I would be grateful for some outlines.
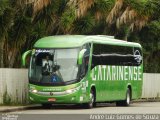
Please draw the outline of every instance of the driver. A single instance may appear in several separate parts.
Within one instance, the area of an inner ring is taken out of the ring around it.
[[[50,61],[48,54],[45,59],[42,61],[43,73],[47,74],[52,73],[52,63],[53,63],[51,59]]]

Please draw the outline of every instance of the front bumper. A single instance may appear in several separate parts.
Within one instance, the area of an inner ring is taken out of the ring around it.
[[[43,94],[40,94],[29,92],[29,99],[31,103],[48,103],[63,104],[73,104],[84,103],[88,101],[87,99],[87,95],[85,94],[81,94],[81,91],[77,91],[75,92],[70,94],[62,95],[54,95],[54,93],[52,94],[52,92],[46,92],[47,93],[43,92]],[[51,99],[54,99],[54,101],[49,100]],[[50,93],[51,93],[51,95],[49,94]]]

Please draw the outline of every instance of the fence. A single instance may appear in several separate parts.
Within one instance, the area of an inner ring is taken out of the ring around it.
[[[15,69],[1,68],[0,71],[0,104],[7,104],[11,103],[16,104],[22,104],[27,102],[27,98],[28,84],[28,77],[27,70],[25,69]],[[143,89],[142,92],[142,98],[153,98],[160,97],[160,74],[156,74],[144,73]]]

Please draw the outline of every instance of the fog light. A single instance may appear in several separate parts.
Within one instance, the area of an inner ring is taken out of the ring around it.
[[[75,97],[73,97],[72,96],[71,101],[75,100]]]
[[[33,101],[34,100],[31,96],[30,99],[31,100]]]
[[[83,101],[83,96],[80,96],[80,101]]]

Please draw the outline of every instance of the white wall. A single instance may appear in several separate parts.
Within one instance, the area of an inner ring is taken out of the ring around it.
[[[144,73],[143,85],[142,92],[142,98],[153,98],[160,97],[160,74],[150,73]]]
[[[26,103],[27,101],[28,82],[28,74],[26,69],[16,69],[0,68],[0,104],[7,103],[7,99],[8,100],[8,102],[10,98],[11,100],[11,102],[14,103]],[[156,74],[144,73],[143,89],[142,94],[142,98],[151,98],[160,97],[160,74]],[[2,101],[5,99],[6,101]]]
[[[26,69],[12,69],[4,68],[0,68],[0,104],[2,104],[11,100],[11,102],[16,104],[19,103],[24,103],[26,102],[28,87],[28,74]],[[2,100],[6,99],[5,100],[5,101]]]

